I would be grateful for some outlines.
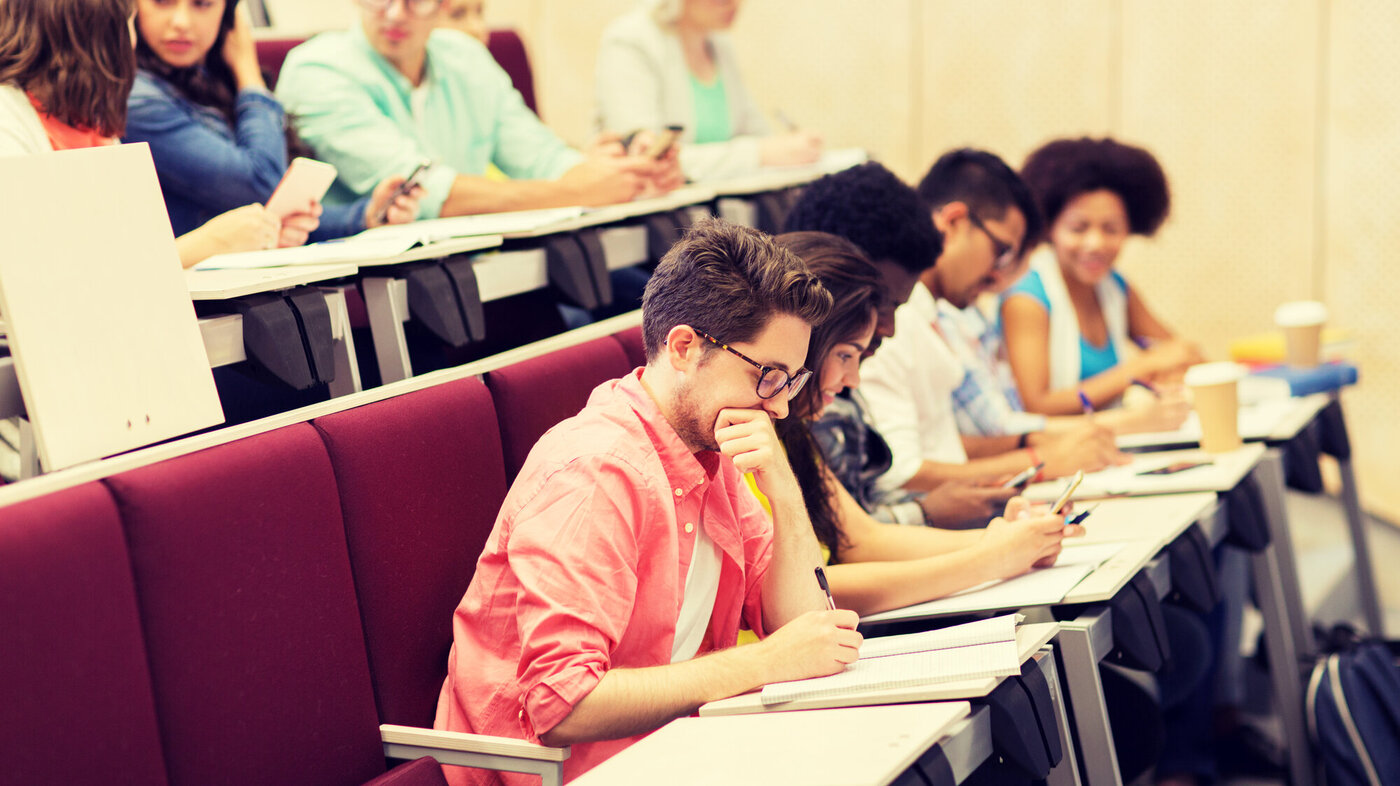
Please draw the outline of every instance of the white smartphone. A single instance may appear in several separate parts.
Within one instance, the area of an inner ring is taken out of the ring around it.
[[[299,156],[291,162],[282,179],[266,204],[266,209],[280,219],[301,211],[312,201],[321,201],[337,176],[337,169],[330,164]]]

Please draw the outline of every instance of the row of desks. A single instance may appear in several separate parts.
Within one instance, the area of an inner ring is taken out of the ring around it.
[[[1255,599],[1262,613],[1274,702],[1284,727],[1293,782],[1311,782],[1314,770],[1303,714],[1303,688],[1298,665],[1313,654],[1308,622],[1302,609],[1284,499],[1282,463],[1278,445],[1302,433],[1333,400],[1324,396],[1298,399],[1270,434],[1270,443],[1257,442],[1216,458],[1213,466],[1176,478],[1176,488],[1144,482],[1133,496],[1105,499],[1087,521],[1083,545],[1121,544],[1117,551],[1054,602],[1008,603],[990,587],[983,596],[998,599],[981,609],[988,614],[1016,608],[1033,619],[1051,619],[1051,609],[1071,607],[1079,611],[1067,620],[1021,625],[1022,658],[1033,659],[1053,677],[1055,710],[1066,758],[1048,774],[1049,784],[1121,784],[1098,666],[1114,646],[1113,615],[1108,603],[1140,574],[1148,576],[1160,599],[1173,587],[1170,566],[1162,550],[1195,527],[1213,547],[1221,544],[1229,530],[1228,494],[1249,477],[1261,489],[1271,543],[1248,557]],[[993,753],[987,707],[978,705],[999,680],[986,679],[892,691],[873,691],[848,698],[851,707],[833,708],[819,701],[765,708],[756,692],[704,705],[697,716],[676,721],[583,776],[578,782],[586,785],[623,782],[888,784],[960,782]],[[931,628],[942,618],[967,612],[931,612],[922,604],[862,619],[866,635],[880,635],[883,623],[921,620]],[[1353,541],[1357,562],[1369,576],[1369,554],[1363,529]],[[1169,463],[1183,453],[1146,453],[1136,460],[1145,466]],[[1054,496],[1060,485],[1048,484],[1027,492],[1041,498]],[[1374,587],[1363,584],[1361,594],[1374,596]]]

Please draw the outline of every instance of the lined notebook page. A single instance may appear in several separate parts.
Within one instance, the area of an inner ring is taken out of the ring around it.
[[[1008,676],[1021,673],[1017,643],[1013,640],[945,649],[860,659],[838,674],[804,680],[775,683],[764,686],[760,695],[765,706],[794,700],[838,696],[850,692],[874,689],[894,689],[983,677]]]
[[[893,689],[975,678],[1014,675],[1021,671],[1015,630],[1018,614],[998,617],[936,631],[892,637],[893,644],[885,644],[878,638],[862,645],[861,658],[836,675],[770,684],[762,688],[761,699],[766,706],[795,700],[839,696],[844,693],[870,689]]]
[[[866,639],[860,648],[860,658],[864,659],[1004,641],[1014,641],[1016,637],[1016,625],[1023,617],[1017,614],[1007,614],[987,619],[936,630]]]

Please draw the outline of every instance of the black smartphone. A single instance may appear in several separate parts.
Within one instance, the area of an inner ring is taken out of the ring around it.
[[[426,159],[419,162],[399,187],[394,192],[379,215],[378,220],[381,224],[387,221],[388,209],[398,197],[408,194],[415,186],[419,185],[424,175],[432,165],[431,161]]]
[[[1136,473],[1139,476],[1164,475],[1174,474],[1203,466],[1213,465],[1213,461],[1205,460],[1203,461],[1183,461],[1177,462],[1161,467]]]
[[[1034,466],[1028,467],[1001,485],[1001,488],[1008,489],[1022,487],[1029,483],[1045,466],[1044,462],[1040,462]]]

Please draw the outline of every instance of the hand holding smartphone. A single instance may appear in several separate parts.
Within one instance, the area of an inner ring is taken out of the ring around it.
[[[291,162],[282,179],[265,205],[265,209],[280,220],[285,220],[287,216],[305,211],[307,204],[321,201],[337,176],[337,169],[330,164],[299,156]]]
[[[667,125],[662,130],[645,155],[653,160],[658,160],[665,156],[676,144],[684,130],[684,125]]]
[[[423,159],[415,167],[400,186],[395,190],[379,213],[377,220],[381,225],[387,222],[389,209],[399,197],[406,195],[419,185],[432,165],[431,160]]]

